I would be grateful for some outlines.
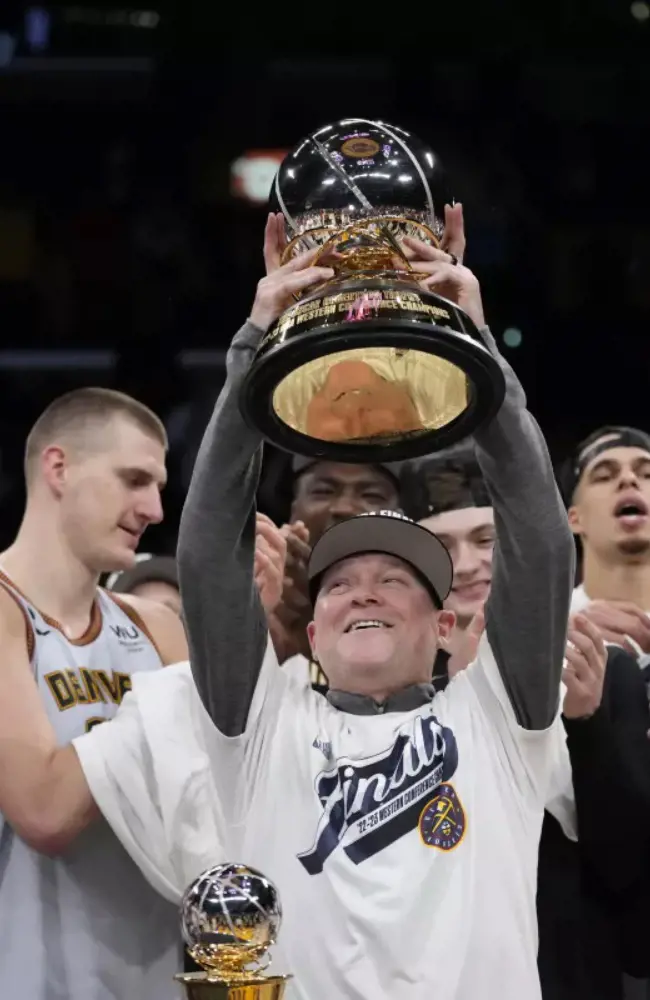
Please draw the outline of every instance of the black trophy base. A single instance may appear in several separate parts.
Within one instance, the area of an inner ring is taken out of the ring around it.
[[[400,461],[435,452],[471,435],[476,428],[491,419],[499,409],[505,393],[504,375],[469,317],[453,303],[391,273],[387,276],[369,275],[330,282],[288,309],[264,337],[242,388],[241,405],[245,419],[268,440],[283,450],[319,459],[363,464]]]

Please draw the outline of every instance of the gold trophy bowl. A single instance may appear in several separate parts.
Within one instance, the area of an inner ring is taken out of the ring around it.
[[[181,930],[188,952],[203,971],[180,974],[174,978],[183,984],[188,1000],[281,1000],[289,977],[266,975],[270,963],[269,948],[275,943],[282,916],[277,890],[273,884],[259,872],[242,864],[224,863],[207,870],[188,887],[181,902]]]
[[[306,138],[285,158],[275,178],[271,200],[273,210],[283,212],[288,238],[282,262],[308,250],[317,250],[316,261],[333,268],[335,277],[297,299],[264,336],[243,386],[241,404],[245,419],[275,445],[295,453],[343,462],[390,462],[413,458],[444,448],[467,436],[496,413],[506,392],[503,374],[470,318],[450,300],[423,288],[401,243],[406,235],[438,247],[444,230],[440,164],[436,156],[413,136],[393,126],[363,119],[349,119],[324,127]]]

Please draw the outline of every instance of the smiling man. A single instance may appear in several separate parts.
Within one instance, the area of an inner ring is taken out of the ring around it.
[[[452,566],[448,551],[435,536],[426,534],[401,515],[378,511],[376,519],[360,520],[363,515],[348,520],[326,534],[316,547],[309,564],[310,587],[315,616],[308,626],[308,636],[314,654],[327,663],[332,691],[330,702],[342,701],[340,695],[346,688],[383,706],[393,695],[409,687],[422,662],[437,651],[439,639],[448,637],[454,625],[454,612],[442,611],[442,602],[449,591],[452,578]],[[372,601],[372,593],[381,593],[384,600]],[[425,675],[418,679],[426,685],[429,678]],[[366,602],[358,598],[365,593],[369,596]],[[439,612],[432,616],[432,606]]]
[[[641,658],[650,653],[650,531],[650,436],[637,428],[609,426],[594,431],[577,448],[575,456],[564,468],[562,478],[570,525],[579,542],[582,555],[582,584],[574,590],[571,611],[582,610],[601,630],[605,639],[623,646]]]
[[[61,746],[115,715],[135,673],[153,671],[187,656],[183,628],[177,616],[161,605],[131,596],[113,597],[98,587],[100,573],[132,568],[138,543],[147,526],[163,518],[160,491],[165,481],[166,432],[157,417],[136,399],[106,389],[86,387],[56,399],[37,421],[27,440],[25,459],[27,504],[17,539],[0,557],[0,634],[3,652],[0,734],[0,996],[24,995],[32,1000],[104,1000],[132,996],[147,1000],[171,995],[168,984],[178,937],[175,909],[153,893],[92,804],[69,812],[70,826],[92,819],[94,828],[76,842],[59,832],[63,800],[47,796],[52,784],[40,754],[30,744],[30,724],[44,709]]]
[[[238,394],[261,337],[297,293],[331,276],[330,269],[312,266],[310,254],[292,261],[260,281],[251,316],[230,346],[227,380],[201,447],[181,523],[178,558],[193,674],[214,726],[208,749],[229,850],[275,880],[283,902],[283,925],[274,955],[274,970],[293,972],[289,995],[309,1000],[338,996],[418,1000],[437,995],[448,1000],[533,1000],[540,995],[536,963],[535,879],[538,842],[549,774],[561,736],[557,712],[575,555],[565,513],[556,488],[546,447],[514,373],[500,356],[484,322],[478,281],[445,252],[410,241],[414,265],[427,287],[443,288],[473,319],[505,373],[509,389],[500,413],[475,435],[477,456],[494,502],[497,535],[492,588],[486,609],[486,635],[476,661],[439,695],[430,684],[435,653],[453,625],[454,613],[442,609],[452,583],[450,554],[433,534],[396,512],[367,513],[330,527],[313,548],[307,573],[314,607],[309,636],[313,653],[331,682],[327,698],[293,682],[278,665],[254,584],[255,497],[261,461],[262,438],[241,419]]]

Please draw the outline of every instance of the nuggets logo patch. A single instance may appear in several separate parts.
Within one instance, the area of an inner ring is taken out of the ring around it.
[[[466,820],[464,810],[456,791],[450,783],[443,783],[438,789],[434,798],[430,800],[421,812],[418,826],[421,838],[425,845],[445,851],[453,850],[462,841],[466,828]]]

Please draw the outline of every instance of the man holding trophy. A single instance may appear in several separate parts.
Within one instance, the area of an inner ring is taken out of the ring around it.
[[[441,246],[442,216],[435,193],[437,159],[398,128],[356,119],[330,125],[307,138],[280,168],[274,195],[290,232],[282,265],[260,282],[249,320],[235,337],[229,354],[227,381],[203,441],[182,519],[178,558],[192,669],[215,730],[204,737],[229,856],[257,868],[276,884],[285,911],[273,968],[293,974],[292,995],[309,1000],[339,997],[465,1000],[518,1000],[539,997],[535,903],[537,849],[550,771],[564,748],[557,708],[575,560],[572,541],[543,438],[526,405],[523,391],[485,325],[478,280]],[[473,664],[439,695],[431,688],[431,666],[454,625],[454,614],[442,608],[453,579],[449,554],[436,536],[394,511],[360,515],[329,528],[313,548],[308,572],[314,611],[308,634],[313,653],[330,683],[327,698],[292,682],[278,666],[255,583],[267,559],[263,547],[255,554],[255,499],[263,436],[297,452],[347,461],[399,460],[434,450],[473,433],[479,462],[494,506],[496,533],[492,588],[486,608],[486,631]]]
[[[444,249],[435,157],[404,132],[384,124],[349,119],[310,135],[281,166],[274,196],[290,233],[277,268],[260,282],[250,319],[234,339],[228,358],[228,378],[202,445],[181,525],[179,566],[196,688],[187,663],[137,678],[115,719],[81,737],[54,780],[45,783],[79,833],[90,795],[151,883],[171,901],[182,899],[182,929],[192,955],[207,971],[181,977],[189,1000],[243,997],[279,1000],[285,987],[304,1000],[337,997],[515,1000],[539,997],[535,903],[537,849],[549,777],[565,750],[557,713],[573,568],[572,540],[545,446],[517,381],[485,326],[478,281]],[[496,539],[486,630],[475,661],[440,694],[431,685],[432,664],[454,625],[454,613],[442,609],[452,581],[451,557],[436,536],[394,511],[363,514],[335,524],[315,543],[307,570],[314,615],[308,631],[311,648],[329,683],[327,699],[281,671],[267,631],[266,615],[279,601],[286,548],[280,531],[254,510],[263,436],[306,455],[350,462],[391,462],[429,452],[471,433],[494,508]],[[48,765],[62,754],[44,722],[32,719],[32,743]],[[272,976],[263,975],[264,953],[276,943]],[[277,238],[278,214],[268,220],[267,247]]]

